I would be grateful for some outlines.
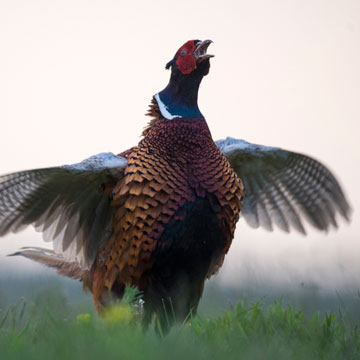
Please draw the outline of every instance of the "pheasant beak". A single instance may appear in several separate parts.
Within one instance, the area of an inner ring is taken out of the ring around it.
[[[204,40],[198,44],[195,51],[194,52],[194,56],[197,62],[201,62],[212,57],[214,57],[214,55],[209,54],[205,53],[207,52],[207,49],[212,42],[211,40]]]

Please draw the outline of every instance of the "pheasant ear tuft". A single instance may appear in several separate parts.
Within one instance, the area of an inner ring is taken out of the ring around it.
[[[171,68],[174,62],[174,59],[173,59],[167,63],[165,68],[168,70],[169,68],[170,70],[170,66]]]

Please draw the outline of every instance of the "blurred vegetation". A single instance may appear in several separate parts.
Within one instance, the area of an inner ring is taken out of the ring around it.
[[[46,281],[32,278],[12,279],[0,279],[0,359],[163,359],[354,359],[360,359],[360,330],[358,326],[360,298],[357,291],[341,294],[334,292],[333,297],[316,287],[300,284],[296,291],[277,288],[268,284],[258,289],[245,288],[239,289],[220,288],[213,282],[207,287],[199,313],[187,323],[174,328],[166,338],[160,339],[152,328],[145,335],[139,325],[138,314],[139,310],[133,303],[134,292],[129,292],[124,302],[116,304],[106,312],[104,319],[98,318],[93,309],[90,297],[81,293],[81,287],[76,282],[50,276]],[[274,302],[276,295],[279,300]]]

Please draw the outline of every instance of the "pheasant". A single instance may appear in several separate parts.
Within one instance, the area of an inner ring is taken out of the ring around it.
[[[204,282],[219,270],[230,247],[240,212],[251,227],[272,230],[275,225],[288,233],[292,228],[305,235],[304,218],[319,230],[326,231],[332,226],[336,228],[338,213],[349,221],[350,207],[336,179],[324,165],[307,156],[273,147],[262,146],[231,138],[214,142],[205,119],[198,106],[197,100],[200,83],[209,72],[211,55],[206,52],[211,41],[192,40],[185,43],[166,66],[171,72],[170,80],[165,89],[153,96],[148,113],[151,118],[138,145],[117,155],[110,153],[101,153],[76,164],[14,173],[0,177],[0,236],[19,231],[31,224],[43,234],[45,241],[52,241],[54,250],[32,247],[23,248],[13,255],[21,255],[56,269],[59,274],[83,281],[84,288],[91,291],[95,308],[100,313],[111,300],[122,298],[126,285],[135,286],[143,293],[144,307],[143,323],[145,327],[156,317],[165,333],[173,324],[186,320],[190,314],[195,314],[204,288]]]

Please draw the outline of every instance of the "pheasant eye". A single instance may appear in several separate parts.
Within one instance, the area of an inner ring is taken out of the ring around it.
[[[182,49],[180,53],[181,56],[183,56],[187,54],[187,51],[184,49]]]

